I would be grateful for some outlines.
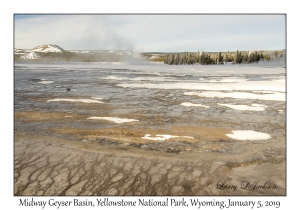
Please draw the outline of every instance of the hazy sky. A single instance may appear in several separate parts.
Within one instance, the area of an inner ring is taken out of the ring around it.
[[[55,44],[67,50],[103,50],[108,49],[121,50],[130,50],[148,52],[167,52],[198,51],[257,50],[261,49],[266,50],[285,49],[285,15],[15,15],[15,47],[22,49],[29,49],[42,44]]]

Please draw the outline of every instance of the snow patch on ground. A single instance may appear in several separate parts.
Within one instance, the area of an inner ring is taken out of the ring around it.
[[[125,88],[139,88],[162,89],[176,89],[199,90],[211,90],[234,91],[238,90],[247,91],[274,91],[285,92],[285,83],[269,81],[245,81],[247,82],[227,83],[177,83],[159,84],[147,83],[139,84],[141,83],[125,84],[118,84],[116,85]]]
[[[274,82],[285,83],[285,79],[279,79],[277,80],[273,80]]]
[[[180,104],[180,105],[188,107],[200,107],[209,108],[209,106],[207,106],[200,104],[195,104],[188,102],[184,102]]]
[[[239,78],[231,77],[233,78],[224,78],[214,79],[206,80],[202,78],[199,79],[199,80],[207,82],[218,83],[232,83],[245,82],[248,80]]]
[[[268,94],[275,94],[279,92],[271,91],[251,91],[255,93]]]
[[[106,120],[111,121],[113,122],[118,123],[136,122],[140,120],[132,119],[125,118],[109,117],[90,117],[86,119]]]
[[[37,83],[44,84],[52,84],[54,82],[52,81],[41,81]]]
[[[91,103],[105,103],[103,102],[98,100],[86,99],[73,99],[59,98],[55,98],[57,99],[53,99],[46,101],[49,102],[61,102],[59,101],[66,102],[76,102]]]
[[[114,80],[129,80],[129,78],[125,77],[109,76],[106,77],[101,79]]]
[[[253,111],[264,111],[267,106],[259,104],[251,104],[251,106],[245,105],[238,105],[226,104],[222,104],[218,103],[218,105],[223,106],[229,107],[229,108],[237,110]]]
[[[103,100],[103,98],[97,97],[91,97],[92,99],[99,100]]]
[[[143,139],[150,140],[156,140],[163,141],[173,138],[180,138],[178,137],[187,138],[194,139],[194,137],[188,136],[177,136],[169,135],[159,134],[155,136],[157,137],[151,137],[151,135],[150,134],[146,134],[144,137],[140,137]]]
[[[138,77],[134,78],[122,77],[112,76],[108,76],[101,79],[112,80],[119,80],[136,81],[162,81],[160,82],[167,81],[178,81],[180,80],[176,80],[169,77]]]
[[[263,140],[270,139],[271,137],[270,135],[265,133],[257,132],[250,130],[233,130],[232,133],[234,134],[227,134],[225,135],[233,139],[238,140]]]
[[[268,94],[257,94],[245,92],[233,92],[227,93],[221,92],[217,92],[209,91],[211,92],[206,91],[208,92],[185,92],[184,95],[196,95],[200,97],[210,97],[212,98],[217,97],[222,98],[229,97],[227,98],[246,99],[253,99],[266,100],[285,101],[285,93],[273,92],[269,92],[268,90]]]

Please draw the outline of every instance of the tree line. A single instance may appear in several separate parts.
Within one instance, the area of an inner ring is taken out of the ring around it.
[[[215,64],[223,64],[226,62],[230,62],[234,63],[239,64],[253,63],[261,61],[267,61],[278,58],[278,57],[282,57],[282,53],[281,55],[277,55],[277,51],[274,56],[272,56],[268,54],[264,54],[261,52],[253,51],[255,52],[242,52],[237,50],[235,53],[230,52],[222,53],[221,52],[215,53],[207,53],[202,51],[201,54],[198,50],[198,53],[190,53],[186,52],[182,53],[168,54],[164,62],[165,64],[174,65],[183,65],[187,64],[189,65],[197,63],[200,64],[204,65]]]

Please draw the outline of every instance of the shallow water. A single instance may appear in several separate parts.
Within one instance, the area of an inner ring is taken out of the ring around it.
[[[285,195],[285,151],[286,129],[285,68],[252,65],[192,66],[171,66],[162,64],[144,65],[128,65],[117,63],[79,63],[77,64],[16,64],[14,74],[15,185],[15,195],[240,195]],[[232,184],[239,184],[246,180],[252,182],[268,182],[277,184],[276,190],[267,190],[252,191],[238,190],[234,192],[216,189],[209,189],[205,186],[210,182],[217,183],[222,180]],[[70,172],[75,168],[79,169],[76,177],[86,181],[84,186],[96,186],[91,189],[65,181],[70,177],[66,175],[65,170]],[[38,181],[33,182],[28,177],[36,173],[49,178],[52,182],[52,187]],[[45,174],[45,168],[56,168]],[[61,179],[54,180],[58,173]],[[163,165],[162,169],[157,169],[157,165]],[[104,185],[94,184],[95,180]],[[114,176],[115,168],[119,174]],[[130,182],[137,179],[142,182]],[[112,185],[117,186],[115,191]]]
[[[129,65],[118,63],[111,64],[107,63],[75,63],[71,64],[16,64],[14,75],[15,82],[14,86],[15,94],[15,111],[56,111],[77,114],[82,114],[87,117],[106,117],[138,114],[149,118],[139,121],[138,126],[144,126],[148,128],[156,127],[156,123],[151,121],[151,116],[161,116],[165,126],[171,125],[198,124],[212,126],[212,122],[218,121],[221,126],[228,127],[228,122],[237,123],[232,129],[254,130],[284,136],[286,131],[280,127],[285,124],[285,69],[279,66],[270,68],[265,66],[251,65],[214,65],[210,66],[194,65],[187,65],[173,66],[161,64],[143,65]],[[237,110],[229,106],[242,105],[239,107],[248,107],[254,103],[267,107],[262,111]],[[80,99],[87,101],[94,100],[93,97],[100,98],[106,108],[102,109],[100,103],[85,109],[82,102],[76,102]],[[204,106],[183,107],[181,103],[200,104]],[[78,127],[85,126],[86,121],[77,122]],[[60,100],[73,99],[75,102],[65,102]],[[203,122],[208,119],[210,123]],[[218,104],[230,104],[227,106]],[[54,81],[48,83],[44,81]],[[67,92],[67,88],[72,89]]]

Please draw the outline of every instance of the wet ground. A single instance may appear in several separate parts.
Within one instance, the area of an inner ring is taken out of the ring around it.
[[[274,100],[219,97],[201,97],[187,92],[197,92],[216,91],[216,85],[225,85],[218,91],[224,93],[236,92],[241,94],[248,93],[267,96],[273,92],[254,92],[258,91],[275,91],[280,94],[283,84],[270,82],[285,79],[285,69],[281,67],[249,66],[171,66],[159,64],[151,65],[71,64],[51,64],[28,65],[20,64],[15,66],[14,78],[15,188],[15,195],[285,195],[285,153],[286,137],[285,100]],[[233,130],[250,130],[271,135],[270,139],[246,140],[237,140],[229,137]],[[219,104],[244,105],[259,104],[265,106],[263,111],[236,110]],[[126,123],[117,123],[101,119],[87,119],[91,117],[112,117],[139,120]],[[147,133],[154,137],[161,135],[178,136],[163,141],[144,138]],[[204,106],[187,107],[181,104],[187,102]],[[254,81],[259,83],[249,89],[247,85]],[[194,90],[199,83],[206,87]],[[179,88],[159,86],[172,84]],[[73,100],[73,102],[61,101],[62,99]],[[225,89],[234,85],[234,90]],[[90,104],[83,100],[94,100]],[[222,81],[226,78],[235,82]],[[239,90],[236,84],[242,84]],[[260,84],[269,84],[266,88]],[[191,85],[187,87],[182,83]]]

